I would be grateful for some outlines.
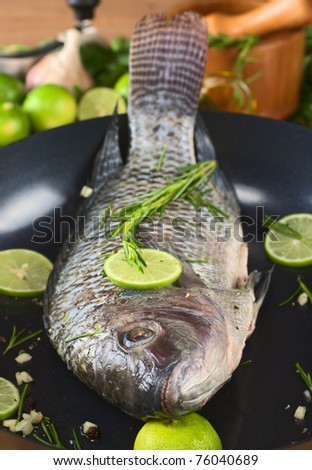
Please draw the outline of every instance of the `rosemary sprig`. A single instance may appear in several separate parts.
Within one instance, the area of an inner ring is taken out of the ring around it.
[[[308,239],[304,238],[302,234],[288,226],[287,224],[276,221],[275,219],[269,216],[265,215],[262,224],[264,228],[267,228],[283,235],[290,238],[299,240],[303,243],[309,246],[312,246],[312,242]]]
[[[29,384],[25,384],[25,385],[20,396],[19,404],[18,409],[16,423],[14,424],[18,424],[20,421],[22,417],[23,412],[25,407],[26,396],[28,387]]]
[[[306,293],[307,296],[311,304],[312,302],[312,292],[309,288],[302,280],[299,276],[297,280],[297,281],[299,285],[300,289],[301,287],[302,292]]]
[[[47,439],[44,439],[39,436],[35,433],[33,433],[33,437],[39,442],[49,446],[55,447],[61,449],[65,449],[65,448],[58,435],[58,433],[55,426],[52,421],[48,417],[44,417],[41,422],[40,425]]]
[[[94,336],[100,334],[104,332],[104,330],[100,330],[99,328],[99,324],[96,324],[94,331],[82,333],[82,334],[69,338],[68,337],[65,341],[65,343],[67,343],[86,337]]]
[[[250,35],[239,38],[232,38],[224,34],[209,34],[208,38],[210,47],[214,47],[218,49],[233,47],[239,49],[239,52],[234,64],[233,71],[236,73],[238,77],[242,77],[245,63],[251,60],[248,56],[249,53],[252,48],[259,43],[260,37],[256,35]]]
[[[72,431],[74,443],[74,446],[76,450],[82,450],[82,447],[78,437],[77,431],[73,428]]]
[[[35,332],[25,336],[23,336],[25,329],[23,329],[18,332],[17,331],[16,326],[13,326],[12,334],[10,339],[8,345],[2,354],[4,355],[12,349],[34,337],[42,333],[43,331],[42,329],[35,331]]]
[[[312,292],[309,288],[302,280],[299,275],[297,279],[298,287],[286,300],[285,300],[279,303],[280,308],[281,307],[288,304],[289,303],[297,297],[300,293],[304,292],[307,296],[311,304],[312,302]]]
[[[137,202],[114,211],[112,210],[109,217],[117,222],[117,226],[107,234],[107,238],[120,236],[125,254],[125,258],[131,265],[135,264],[141,272],[144,270],[145,263],[140,253],[139,241],[136,237],[136,232],[140,223],[157,213],[162,214],[167,206],[171,203],[179,199],[183,199],[187,200],[196,207],[203,206],[207,208],[215,217],[226,217],[225,212],[220,209],[204,197],[207,190],[207,184],[210,180],[216,169],[216,161],[206,161],[186,166],[180,169],[177,176],[168,180],[168,184],[139,198]]]
[[[312,390],[312,380],[311,376],[309,372],[305,372],[302,368],[298,362],[296,364],[296,370],[311,392]]]

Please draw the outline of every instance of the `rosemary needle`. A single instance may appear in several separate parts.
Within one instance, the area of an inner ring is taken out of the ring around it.
[[[76,450],[82,450],[82,447],[78,437],[77,431],[73,428],[72,431],[73,436],[74,444]]]
[[[65,343],[68,343],[76,340],[79,339],[96,335],[103,333],[105,331],[99,329],[99,325],[97,324],[94,331],[88,332],[83,333],[70,338],[67,338],[65,341]]]
[[[58,433],[55,426],[48,417],[44,417],[41,422],[40,425],[47,439],[45,439],[39,436],[35,433],[33,433],[33,437],[39,442],[45,444],[45,445],[55,447],[61,449],[65,449],[65,448],[62,442],[60,441]]]
[[[304,292],[307,296],[311,304],[312,302],[312,292],[309,288],[302,280],[299,275],[299,277],[297,279],[298,284],[298,288],[285,300],[278,304],[281,307],[285,305],[286,305],[296,298],[301,292]]]
[[[35,331],[35,332],[25,336],[21,336],[25,333],[25,329],[23,329],[18,332],[17,331],[16,326],[13,326],[12,334],[8,345],[2,354],[4,355],[12,349],[17,346],[37,336],[42,333],[42,329]]]
[[[158,161],[157,163],[156,170],[159,171],[160,171],[160,170],[162,166],[163,162],[167,149],[167,144],[165,144],[162,151]]]
[[[311,392],[312,390],[312,379],[309,373],[304,371],[298,362],[296,364],[296,370],[297,372],[310,390]]]
[[[302,234],[295,230],[285,223],[280,222],[269,216],[265,215],[263,221],[263,225],[264,227],[277,232],[290,238],[300,240],[307,245],[310,246],[312,245],[312,242],[303,237]]]

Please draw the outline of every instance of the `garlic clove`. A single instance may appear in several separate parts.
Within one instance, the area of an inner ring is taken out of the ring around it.
[[[22,432],[23,435],[26,436],[32,433],[33,429],[34,429],[32,424],[30,420],[26,419],[22,419],[15,427],[15,432]]]
[[[45,56],[34,65],[28,72],[26,76],[26,88],[28,91],[36,87],[46,83],[52,83],[66,87],[72,93],[76,86],[83,92],[87,90],[93,86],[93,79],[83,66],[80,56],[80,43],[81,33],[75,28],[70,28],[64,32],[64,45],[60,50],[49,54]]]
[[[27,372],[26,371],[22,371],[20,372],[16,372],[15,377],[16,377],[16,381],[18,386],[22,385],[24,383],[29,383],[33,381],[33,379],[31,375]]]
[[[33,357],[29,354],[23,351],[22,351],[17,355],[19,356],[15,357],[15,361],[20,364],[23,364],[30,361],[32,358]]]

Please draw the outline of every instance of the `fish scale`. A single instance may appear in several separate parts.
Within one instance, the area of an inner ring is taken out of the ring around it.
[[[101,217],[106,209],[121,209],[165,185],[176,176],[179,169],[195,162],[194,129],[200,90],[207,52],[207,32],[198,15],[186,13],[168,20],[165,14],[148,15],[138,22],[131,42],[130,65],[131,88],[128,108],[131,140],[127,165],[122,166],[118,146],[116,121],[113,117],[102,148],[95,160],[93,181],[94,194],[84,205],[79,215],[80,225],[74,237],[65,244],[54,267],[44,298],[44,320],[47,333],[54,347],[72,372],[109,402],[135,418],[166,417],[175,418],[201,408],[230,378],[240,361],[245,342],[254,329],[258,312],[268,287],[269,277],[247,272],[248,250],[239,232],[239,209],[232,189],[219,171],[209,183],[211,201],[227,213],[228,217],[217,221],[205,207],[196,209],[188,202],[180,198],[167,206],[162,214],[153,214],[153,221],[142,221],[136,234],[143,246],[162,249],[179,258],[183,266],[183,273],[174,285],[152,290],[134,290],[118,287],[102,274],[104,257],[123,246],[120,237],[107,236],[118,222],[110,217],[101,225]],[[197,158],[205,160],[212,145],[206,134],[195,134]],[[166,149],[161,168],[157,169],[163,149]]]

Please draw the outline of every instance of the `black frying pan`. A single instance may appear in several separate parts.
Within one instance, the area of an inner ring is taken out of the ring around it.
[[[296,361],[312,374],[312,306],[296,307],[291,305],[281,308],[277,305],[295,290],[298,273],[312,287],[312,268],[292,269],[277,266],[274,271],[271,287],[259,315],[256,329],[246,345],[243,360],[252,362],[236,370],[231,381],[222,388],[201,412],[216,428],[226,449],[269,449],[289,447],[300,443],[311,449],[310,434],[303,429],[312,429],[312,404],[305,403],[303,393],[305,386],[294,370]],[[80,201],[79,193],[82,185],[89,182],[94,157],[103,140],[110,119],[101,118],[74,124],[35,135],[0,150],[0,248],[25,247],[40,251],[54,260],[62,240],[61,236],[74,216]],[[245,221],[246,237],[250,250],[250,269],[266,270],[272,265],[263,254],[261,219],[263,214],[282,215],[293,212],[312,212],[312,130],[303,127],[264,118],[215,112],[203,113],[222,168],[236,188]],[[44,335],[33,351],[33,361],[26,367],[36,379],[30,388],[38,409],[53,420],[64,443],[70,448],[71,428],[78,428],[86,420],[96,422],[102,430],[102,439],[93,443],[81,436],[84,449],[131,449],[136,435],[142,424],[109,405],[72,375],[58,356]],[[27,300],[17,300],[0,296],[0,336],[10,336],[12,326],[34,330],[42,327],[41,305]],[[56,240],[43,244],[33,243],[32,238],[48,219],[52,225]],[[0,375],[14,381],[14,351],[0,359]],[[121,120],[121,142],[125,157],[128,143],[127,123],[124,115]],[[307,405],[306,421],[296,423],[292,415],[298,405]],[[16,442],[33,444],[34,438],[30,437]],[[10,438],[10,432],[5,432],[6,439]]]

